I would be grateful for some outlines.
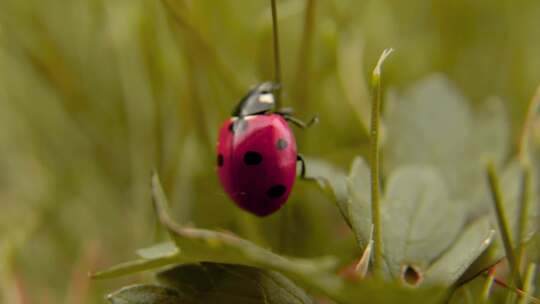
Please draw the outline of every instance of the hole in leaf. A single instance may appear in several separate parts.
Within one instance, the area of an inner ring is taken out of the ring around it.
[[[401,276],[403,281],[409,285],[416,287],[417,286],[423,281],[423,276],[420,270],[416,266],[412,265],[406,265],[402,266]]]

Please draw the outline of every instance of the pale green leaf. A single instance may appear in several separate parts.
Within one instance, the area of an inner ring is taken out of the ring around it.
[[[289,279],[276,272],[246,266],[203,262],[198,264],[181,265],[158,274],[158,280],[166,286],[180,290],[197,299],[199,303],[221,303],[286,304],[309,304],[314,302],[305,292]]]
[[[165,287],[152,285],[138,285],[134,286],[129,286],[109,295],[107,298],[113,304],[189,304],[194,304],[199,303],[183,295],[177,290]]]
[[[426,167],[410,166],[398,169],[390,176],[385,196],[381,206],[383,243],[383,254],[393,277],[400,277],[403,268],[409,266],[413,267],[421,272],[425,272],[431,263],[449,247],[459,234],[464,222],[464,215],[457,203],[450,201],[445,183],[437,171]]]
[[[491,97],[485,101],[477,112],[474,118],[473,138],[471,143],[478,159],[490,159],[498,163],[502,162],[507,155],[510,145],[510,134],[511,126],[507,116],[503,101],[499,98],[495,97]]]
[[[333,274],[336,270],[338,260],[333,257],[325,257],[317,259],[307,259],[291,258],[278,255],[251,242],[240,238],[229,233],[201,229],[181,227],[170,218],[167,212],[167,202],[157,175],[154,175],[152,181],[152,193],[156,211],[162,224],[167,230],[181,251],[181,258],[191,262],[209,262],[244,265],[278,271],[313,289],[330,294],[336,293],[343,282],[337,276]]]
[[[432,168],[423,166],[406,166],[397,169],[390,175],[381,205],[383,245],[383,253],[385,260],[385,267],[391,277],[401,278],[405,269],[410,266],[421,277],[440,256],[445,254],[447,250],[452,250],[452,243],[458,239],[464,242],[468,239],[467,231],[461,231],[465,220],[465,215],[459,203],[451,200],[443,178],[438,171]],[[362,249],[368,244],[372,227],[371,220],[369,171],[367,165],[362,159],[358,158],[354,161],[348,181],[350,196],[349,211],[352,227]],[[446,270],[435,267],[433,271],[438,276],[447,278],[451,275]],[[464,252],[464,256],[478,256],[487,246],[474,251]],[[465,260],[459,261],[466,267],[474,261]],[[474,240],[470,240],[469,247],[474,248]],[[445,281],[445,285],[453,283]],[[456,276],[451,277],[457,281]]]
[[[385,161],[388,172],[401,165],[416,164],[430,165],[439,169],[442,174],[450,192],[451,198],[464,202],[463,207],[471,217],[482,213],[487,205],[481,203],[487,196],[484,185],[484,165],[487,157],[497,162],[504,160],[508,151],[509,124],[505,110],[501,100],[494,98],[488,99],[476,114],[472,112],[466,100],[446,78],[440,75],[433,75],[421,81],[398,97],[390,93],[387,107],[388,139],[385,148]]]
[[[137,255],[145,259],[155,259],[164,257],[168,257],[176,255],[180,252],[174,243],[170,241],[169,242],[165,242],[154,245],[150,247],[140,249],[136,251]]]
[[[167,256],[151,259],[140,259],[127,262],[117,265],[111,267],[97,272],[92,274],[91,277],[94,279],[106,279],[118,277],[132,274],[145,271],[154,270],[166,266],[179,263],[185,262],[184,258],[176,254],[175,255]]]
[[[430,165],[440,169],[444,174],[452,192],[458,191],[462,184],[459,165],[468,152],[469,135],[472,129],[472,116],[464,98],[458,91],[447,79],[440,75],[433,75],[417,83],[398,98],[388,100],[386,118],[388,128],[387,133],[387,141],[384,147],[386,168],[390,171],[399,166],[415,164]]]
[[[355,237],[360,248],[365,248],[369,242],[372,227],[371,214],[371,208],[370,175],[369,168],[366,162],[361,157],[357,157],[353,162],[347,181],[349,195],[348,208],[348,215]]]
[[[312,158],[306,158],[307,169],[306,172],[306,177],[315,181],[322,190],[331,197],[332,200],[336,202],[338,208],[345,221],[349,222],[348,210],[347,203],[349,196],[347,188],[346,175],[342,170],[323,160]]]
[[[466,228],[449,249],[444,252],[441,257],[436,260],[428,269],[425,274],[425,284],[431,284],[450,285],[457,281],[465,272],[473,262],[475,262],[491,243],[496,233],[491,226],[487,217],[483,217],[469,225]]]

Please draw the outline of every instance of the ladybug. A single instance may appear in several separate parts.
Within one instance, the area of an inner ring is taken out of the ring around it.
[[[241,208],[258,216],[266,216],[272,214],[283,206],[289,197],[295,181],[297,166],[297,162],[301,163],[300,177],[305,178],[305,163],[298,153],[295,138],[288,122],[304,128],[318,121],[316,116],[307,124],[292,116],[292,110],[288,108],[277,111],[274,92],[279,89],[279,85],[272,82],[264,82],[257,85],[242,98],[234,110],[231,117],[224,122],[219,133],[219,140],[217,146],[217,163],[220,182],[231,199]]]

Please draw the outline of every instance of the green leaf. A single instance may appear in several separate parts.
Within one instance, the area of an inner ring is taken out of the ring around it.
[[[463,160],[463,155],[468,152],[468,137],[472,129],[472,115],[469,110],[465,99],[447,79],[440,75],[433,75],[419,82],[409,89],[399,98],[389,98],[387,106],[386,120],[388,128],[385,149],[385,156],[386,168],[391,171],[399,166],[416,164],[431,165],[442,170],[453,192],[461,188],[459,165]]]
[[[317,259],[304,259],[283,257],[229,233],[201,229],[181,227],[170,218],[167,212],[167,202],[157,175],[154,175],[152,181],[152,195],[156,211],[162,224],[167,230],[176,244],[181,250],[181,258],[193,262],[199,262],[203,261],[251,266],[278,271],[314,289],[330,293],[335,292],[341,283],[339,278],[333,274],[337,266],[337,259],[333,257],[325,257]]]
[[[501,100],[496,98],[490,98],[476,114],[472,112],[466,100],[446,78],[440,75],[433,75],[419,82],[399,97],[390,94],[387,107],[387,116],[388,136],[385,148],[386,169],[390,172],[399,166],[414,164],[430,165],[439,169],[448,185],[451,198],[464,202],[463,206],[472,217],[482,213],[486,206],[483,202],[487,196],[484,185],[484,165],[487,157],[497,162],[504,160],[508,151],[509,122]]]
[[[491,243],[495,235],[495,231],[491,226],[487,217],[483,217],[469,225],[448,250],[429,267],[425,274],[425,284],[431,284],[450,285],[457,281],[488,247]]]
[[[278,272],[284,275],[309,291],[322,294],[341,303],[358,303],[358,299],[373,299],[372,303],[385,303],[384,300],[395,299],[394,295],[384,295],[388,288],[394,288],[396,293],[400,295],[400,299],[439,298],[441,294],[440,290],[427,289],[425,294],[398,286],[388,285],[381,285],[379,281],[365,280],[361,285],[348,283],[336,275],[337,262],[335,258],[329,257],[317,259],[303,259],[284,257],[230,234],[201,229],[179,227],[169,217],[165,208],[167,204],[164,199],[158,177],[154,175],[153,182],[154,202],[161,221],[164,226],[169,232],[180,249],[182,257],[196,263],[209,262],[224,264],[234,264],[258,268]]]
[[[404,267],[413,267],[421,273],[425,272],[431,263],[447,249],[458,235],[464,222],[464,215],[459,205],[449,199],[445,183],[437,171],[426,167],[409,166],[397,170],[390,176],[386,193],[382,204],[383,252],[390,271],[393,277],[401,277]]]
[[[318,290],[326,294],[337,294],[339,289],[343,282],[336,274],[338,263],[337,259],[333,257],[324,257],[316,259],[304,259],[281,256],[229,233],[201,229],[181,227],[170,218],[167,209],[168,205],[157,175],[154,175],[152,181],[152,194],[155,207],[159,220],[169,233],[175,243],[163,243],[137,252],[144,258],[115,266],[103,271],[98,272],[92,276],[96,278],[110,278],[163,267],[169,265],[202,262],[211,262],[242,265],[278,271],[296,280],[313,289]]]
[[[370,177],[370,173],[368,165],[360,156],[354,159],[347,181],[348,190],[349,194],[348,209],[347,213],[357,242],[360,248],[364,249],[368,245],[370,238],[372,228],[371,215],[371,206]]]
[[[126,262],[92,274],[92,278],[97,279],[105,279],[117,277],[155,269],[177,263],[185,262],[186,261],[184,257],[180,255],[180,252],[173,242],[163,242],[150,247],[137,250],[137,254],[142,258],[137,260]]]
[[[502,162],[507,155],[510,144],[510,134],[511,126],[507,116],[503,101],[499,98],[495,97],[491,97],[484,102],[481,108],[477,111],[473,122],[474,126],[473,131],[473,139],[471,143],[473,149],[477,155],[478,159],[484,159],[488,158],[498,163]]]
[[[451,200],[443,178],[435,168],[420,166],[406,166],[397,169],[390,175],[381,206],[383,243],[383,252],[389,276],[407,280],[406,275],[418,276],[419,282],[425,277],[426,283],[452,285],[460,276],[484,251],[491,243],[493,232],[486,217],[475,222],[462,231],[466,218],[461,204]],[[365,248],[369,241],[371,232],[369,173],[367,165],[360,157],[353,162],[348,181],[350,196],[349,212],[352,226],[361,248]],[[444,265],[460,265],[449,267]]]
[[[181,265],[160,273],[157,276],[159,281],[165,285],[182,291],[197,299],[199,303],[228,303],[277,304],[286,303],[309,304],[314,302],[305,292],[286,277],[276,272],[246,266],[203,262],[198,264]]]
[[[137,250],[136,252],[141,258],[148,259],[157,259],[165,257],[176,256],[179,252],[179,250],[173,242],[169,241],[153,245],[153,246]]]
[[[185,262],[185,260],[177,254],[173,255],[167,256],[151,259],[140,259],[127,262],[117,265],[111,267],[97,272],[92,274],[91,277],[94,279],[108,279],[132,274],[155,269],[174,264]]]
[[[348,204],[349,194],[347,188],[346,175],[343,171],[327,162],[319,159],[311,158],[306,158],[307,169],[306,173],[306,177],[315,181],[321,189],[335,201],[339,210],[345,220],[349,225]]]
[[[118,291],[111,294],[106,298],[113,304],[180,304],[178,303],[187,304],[194,304],[199,303],[181,294],[178,290],[161,286],[149,285],[136,285],[122,288]]]
[[[267,304],[280,303],[313,303],[313,301],[303,290],[290,280],[279,273],[246,266],[202,262],[204,263],[178,266],[158,274],[158,280],[161,284],[179,290],[204,303],[263,303]],[[443,289],[433,288],[427,288],[416,291],[394,283],[384,283],[372,280],[366,280],[359,284],[345,283],[338,296],[339,303],[392,303],[398,300],[413,302],[430,299],[431,300],[440,299]]]
[[[166,209],[167,203],[156,174],[153,178],[153,197],[156,210],[159,220],[172,237],[176,246],[182,250],[175,250],[171,243],[164,243],[139,251],[139,255],[145,258],[118,266],[104,272],[98,273],[98,278],[111,277],[135,272],[143,269],[162,268],[167,265],[174,265],[198,263],[205,265],[212,263],[235,265],[234,267],[247,267],[246,269],[257,269],[256,273],[265,272],[278,272],[279,280],[274,277],[274,281],[279,282],[290,279],[307,290],[317,294],[321,294],[340,303],[356,303],[360,300],[372,299],[371,303],[383,303],[391,299],[395,300],[397,295],[401,299],[419,300],[424,298],[437,299],[443,294],[441,289],[426,289],[413,291],[402,286],[391,284],[382,284],[378,281],[370,280],[364,280],[361,285],[349,283],[336,275],[337,269],[337,262],[335,258],[331,257],[316,259],[303,259],[280,256],[268,250],[228,233],[192,228],[185,228],[178,225],[170,219]],[[197,290],[184,286],[181,295],[189,299],[196,298]],[[176,282],[180,280],[171,280],[171,276],[161,274],[160,279],[163,283],[174,286],[171,282]],[[190,274],[191,284],[203,280],[201,276]],[[234,287],[239,282],[232,280],[226,282]],[[386,294],[391,287],[393,294]]]
[[[493,241],[490,245],[463,274],[458,281],[458,285],[464,284],[475,278],[482,273],[499,262],[504,256],[504,252],[498,247],[503,245],[496,244],[497,231],[495,232]],[[494,228],[493,224],[490,225]]]

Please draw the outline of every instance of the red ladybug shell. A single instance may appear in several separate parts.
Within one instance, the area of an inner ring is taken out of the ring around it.
[[[242,118],[233,117],[224,122],[220,130],[219,139],[217,147],[218,173],[221,182],[224,188],[233,201],[240,207],[259,216],[266,216],[276,211],[287,201],[295,181],[296,173],[297,150],[294,136],[288,124],[282,116],[274,114],[246,116]],[[238,119],[242,120],[233,127],[234,122]]]

